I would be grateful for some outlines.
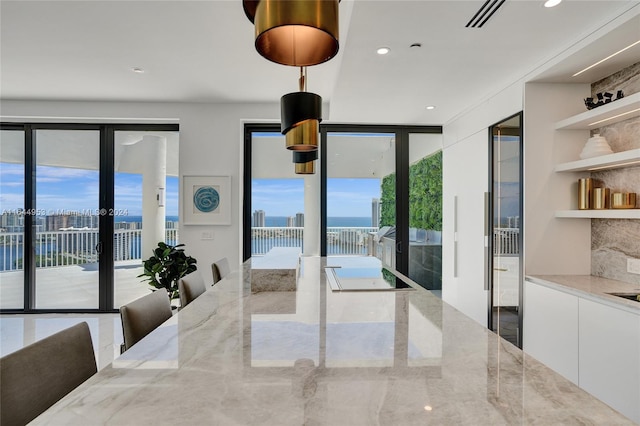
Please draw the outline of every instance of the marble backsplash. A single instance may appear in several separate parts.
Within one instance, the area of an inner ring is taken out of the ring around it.
[[[591,219],[592,235],[591,247],[592,251],[591,262],[591,275],[603,277],[640,285],[640,275],[627,273],[627,258],[640,258],[640,220],[632,220]],[[640,116],[594,130],[592,134],[599,133],[606,138],[614,152],[640,148]],[[619,90],[623,90],[625,96],[640,92],[640,62],[633,65],[599,81],[592,84],[592,95],[601,92],[609,91],[615,94]],[[602,182],[603,187],[611,188],[611,192],[634,192],[640,195],[640,166],[591,173],[593,178]]]

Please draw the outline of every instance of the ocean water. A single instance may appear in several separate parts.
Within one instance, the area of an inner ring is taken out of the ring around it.
[[[371,221],[371,217],[327,217],[327,227],[368,227],[372,226]],[[283,216],[265,216],[265,227],[287,227],[287,217]]]

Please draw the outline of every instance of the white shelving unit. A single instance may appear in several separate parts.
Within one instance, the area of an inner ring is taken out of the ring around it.
[[[569,130],[586,129],[590,130],[635,117],[640,116],[640,92],[636,93],[593,109],[557,122],[555,126],[555,130]]]
[[[603,210],[559,210],[555,212],[555,218],[571,218],[594,219],[640,219],[640,209],[605,209]]]
[[[557,122],[555,126],[555,130],[589,130],[635,117],[640,116],[640,92]],[[640,166],[640,149],[633,149],[627,151],[559,164],[555,168],[555,172],[579,172]],[[640,209],[606,209],[604,210],[560,210],[555,213],[555,218],[611,219],[640,219]]]
[[[640,166],[640,148],[631,150],[580,160],[560,164],[556,165],[555,170],[557,172],[568,172],[591,171],[620,168],[627,167]]]

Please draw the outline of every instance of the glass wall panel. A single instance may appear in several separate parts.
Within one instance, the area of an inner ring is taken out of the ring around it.
[[[305,203],[313,202],[305,199],[305,186],[317,185],[317,164],[315,168],[315,174],[311,175],[296,174],[292,151],[286,149],[284,135],[274,132],[253,132],[251,147],[251,209],[251,256],[275,256],[290,255],[295,257],[303,251],[305,238],[316,239],[319,232],[319,208],[305,210]],[[311,227],[309,223],[317,223],[317,227]],[[307,229],[312,234],[306,236]],[[319,190],[317,198],[319,207]]]
[[[178,150],[178,132],[116,131],[114,135],[114,270],[114,309],[149,293],[151,288],[146,280],[137,277],[143,272],[142,261],[148,259],[159,241],[172,245],[178,244]]]
[[[521,318],[520,303],[522,255],[520,249],[522,204],[521,181],[522,172],[521,147],[521,125],[520,114],[492,127],[492,203],[493,209],[492,222],[491,245],[493,249],[491,282],[491,329],[517,346],[521,346],[520,331]]]
[[[24,197],[25,189],[24,185],[25,177],[24,173],[25,139],[23,130],[0,130],[0,204],[1,208],[0,229],[0,309],[22,309],[24,304],[24,276],[23,261],[24,239]]]
[[[408,276],[423,287],[440,295],[442,286],[442,134],[409,133],[409,267]]]
[[[99,270],[97,246],[99,241],[99,216],[112,213],[99,210],[100,131],[86,130],[37,130],[35,134],[36,150],[36,185],[35,218],[36,231],[35,246],[36,280],[36,308],[75,309],[98,309]]]
[[[396,214],[395,133],[327,133],[327,255],[353,255],[377,257],[385,267],[395,268],[395,257],[396,249],[395,236]]]

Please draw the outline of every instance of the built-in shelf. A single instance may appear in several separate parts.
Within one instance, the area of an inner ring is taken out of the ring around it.
[[[640,92],[638,92],[593,109],[557,122],[555,126],[556,130],[585,129],[591,130],[620,121],[626,120],[635,117],[640,116]]]
[[[559,164],[555,166],[555,171],[558,172],[598,171],[597,170],[611,169],[627,167],[640,166],[640,149],[633,149],[631,150],[580,160]]]
[[[557,218],[573,218],[596,219],[640,219],[640,209],[606,209],[604,210],[562,210],[556,211],[555,216]]]

